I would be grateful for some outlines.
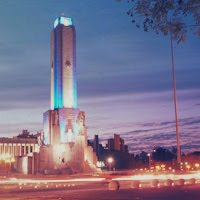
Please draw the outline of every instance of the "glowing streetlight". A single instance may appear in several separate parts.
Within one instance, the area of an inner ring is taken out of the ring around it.
[[[107,161],[109,165],[109,171],[111,171],[111,167],[114,161],[115,160],[111,157],[108,157]]]
[[[195,167],[198,169],[200,166],[200,164],[199,163],[195,163]]]
[[[111,163],[109,164],[113,163],[113,158],[111,157],[109,157],[107,161],[109,162],[107,163]]]
[[[191,167],[190,165],[186,165],[186,167],[189,171]]]

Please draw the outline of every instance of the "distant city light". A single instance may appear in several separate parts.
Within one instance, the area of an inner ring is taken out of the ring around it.
[[[102,161],[97,161],[96,166],[99,168],[105,167],[105,163]]]
[[[200,164],[199,166],[199,163],[195,163],[195,167],[198,168],[199,168]]]

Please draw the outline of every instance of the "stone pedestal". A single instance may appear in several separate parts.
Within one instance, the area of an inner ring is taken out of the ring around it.
[[[88,171],[91,165],[94,170],[97,159],[94,158],[95,156],[91,148],[87,146],[87,135],[85,123],[85,113],[78,109],[68,108],[61,108],[54,110],[50,110],[44,113],[44,145],[48,147],[48,151],[45,156],[52,157],[52,165],[48,165],[54,169],[58,169],[64,172],[70,169],[74,172],[83,172]],[[40,171],[43,170],[46,164],[41,164]],[[43,163],[43,156],[39,158],[41,163]]]

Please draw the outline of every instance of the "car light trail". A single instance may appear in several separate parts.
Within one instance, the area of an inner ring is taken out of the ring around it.
[[[188,174],[160,174],[156,175],[150,174],[137,175],[125,177],[115,178],[111,179],[113,180],[124,181],[139,180],[143,181],[147,180],[151,180],[155,179],[164,180],[171,179],[175,180],[182,179],[192,179],[190,178],[200,179],[200,172],[196,172],[198,173]]]
[[[45,184],[50,183],[55,183],[72,182],[100,182],[105,180],[105,178],[77,178],[75,179],[60,179],[60,180],[58,179],[54,180],[50,179],[44,180],[40,180],[24,179],[12,179],[0,180],[0,184],[13,183],[21,184],[30,183],[35,183],[39,184],[41,183]]]

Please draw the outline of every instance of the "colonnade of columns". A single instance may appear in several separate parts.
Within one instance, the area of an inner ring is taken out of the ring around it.
[[[27,155],[33,152],[35,152],[36,146],[37,144],[18,143],[0,143],[0,155],[8,154],[12,157],[21,156]]]

